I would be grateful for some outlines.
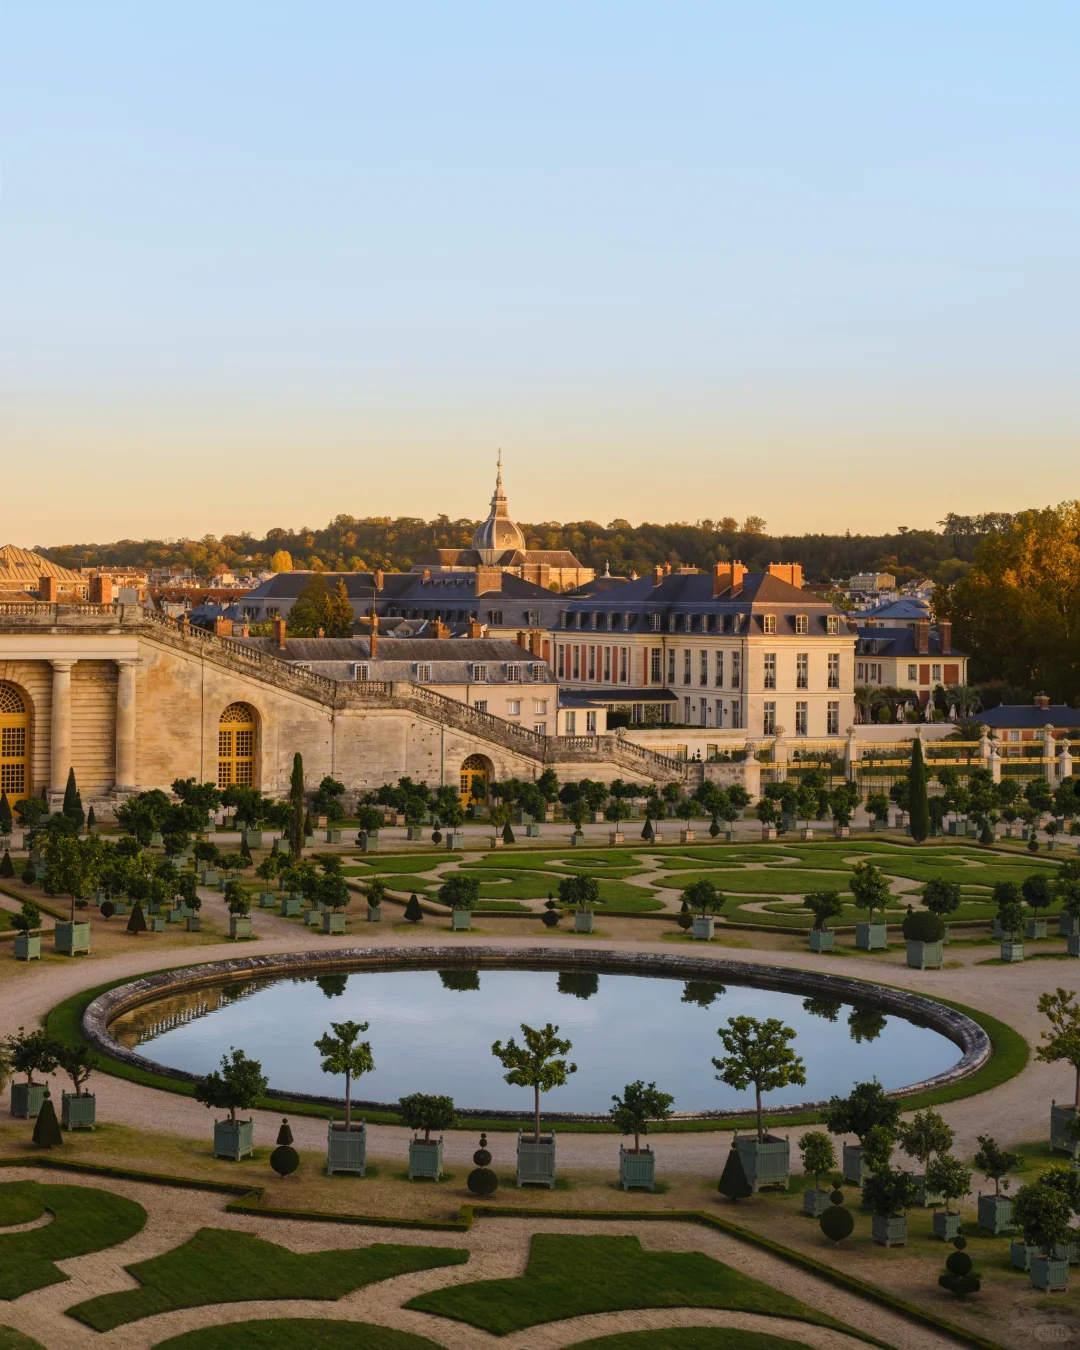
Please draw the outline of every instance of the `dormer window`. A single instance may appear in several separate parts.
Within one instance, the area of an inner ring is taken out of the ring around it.
[[[430,663],[416,663],[414,666],[414,678],[417,683],[427,683],[431,682],[432,676],[432,667]]]
[[[827,627],[827,634],[831,636],[835,636],[839,635],[840,629],[840,617],[837,615],[828,615],[826,619]]]
[[[776,632],[776,615],[764,615],[762,622],[763,633],[767,635],[774,635]]]
[[[795,631],[797,635],[806,635],[809,631],[809,619],[807,615],[803,614],[798,614],[795,620]]]
[[[624,631],[629,631],[631,626],[631,615],[628,613],[624,613],[622,617],[623,621],[623,627]]]
[[[513,663],[508,663],[505,668],[507,682],[520,682],[521,676],[521,668],[519,664]]]
[[[677,616],[673,613],[668,615],[668,631],[673,632],[677,631]]]
[[[488,668],[486,664],[477,663],[472,665],[472,678],[473,682],[487,682],[488,678]]]
[[[490,610],[488,620],[490,626],[502,627],[503,623],[503,612],[500,610]]]
[[[606,613],[599,613],[597,616],[597,625],[599,629],[604,630],[608,629],[609,625],[609,615]]]
[[[660,631],[661,627],[661,615],[657,613],[653,613],[649,615],[649,623],[651,631]]]
[[[534,663],[531,667],[531,677],[534,682],[544,682],[544,666],[540,663]]]
[[[353,663],[353,678],[357,681],[367,681],[370,677],[370,665],[366,663]]]

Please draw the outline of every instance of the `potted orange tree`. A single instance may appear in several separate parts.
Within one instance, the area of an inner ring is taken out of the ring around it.
[[[97,1066],[97,1059],[85,1045],[58,1046],[57,1051],[58,1066],[72,1079],[74,1093],[62,1092],[62,1107],[61,1120],[64,1129],[94,1129],[96,1122],[96,1095],[85,1091],[85,1085],[91,1074]]]
[[[778,1019],[759,1020],[748,1016],[736,1016],[717,1031],[726,1052],[725,1057],[712,1059],[717,1079],[742,1092],[752,1085],[755,1091],[756,1137],[749,1137],[735,1132],[734,1142],[748,1182],[755,1193],[762,1186],[787,1186],[790,1169],[790,1140],[767,1133],[763,1121],[762,1094],[791,1084],[806,1085],[805,1064],[790,1046],[797,1033]]]
[[[613,1107],[610,1113],[614,1124],[623,1135],[634,1135],[634,1146],[632,1150],[620,1144],[620,1184],[624,1191],[634,1188],[644,1188],[651,1192],[655,1186],[655,1156],[648,1144],[644,1149],[640,1145],[640,1135],[647,1135],[649,1121],[664,1121],[671,1117],[674,1097],[658,1090],[655,1083],[646,1084],[641,1080],[625,1085],[622,1098],[613,1095]]]
[[[454,1100],[448,1096],[414,1093],[400,1099],[400,1111],[404,1124],[415,1133],[410,1141],[408,1173],[410,1179],[427,1179],[438,1181],[441,1177],[443,1158],[443,1138],[431,1139],[431,1131],[453,1128],[455,1121]],[[424,1131],[423,1139],[415,1137],[420,1130]]]
[[[322,1072],[345,1076],[344,1122],[331,1120],[328,1127],[327,1174],[344,1171],[364,1176],[366,1169],[366,1126],[364,1121],[352,1122],[351,1091],[353,1080],[375,1069],[370,1042],[357,1040],[361,1033],[367,1031],[369,1023],[345,1022],[331,1024],[331,1029],[314,1044],[322,1056]]]
[[[222,1055],[220,1070],[213,1071],[195,1085],[194,1098],[209,1109],[228,1110],[228,1118],[214,1121],[213,1153],[215,1157],[228,1157],[238,1162],[253,1153],[253,1119],[243,1120],[238,1118],[238,1111],[253,1109],[266,1092],[268,1080],[263,1074],[259,1061],[248,1059],[242,1049],[233,1049],[230,1055]]]
[[[523,1023],[521,1027],[524,1043],[520,1046],[511,1037],[505,1045],[500,1041],[493,1042],[492,1052],[507,1071],[504,1076],[506,1082],[514,1086],[531,1087],[534,1091],[534,1131],[532,1140],[526,1139],[519,1129],[517,1147],[517,1185],[536,1184],[553,1188],[555,1180],[555,1131],[542,1137],[540,1131],[540,1093],[565,1084],[568,1076],[577,1071],[577,1066],[563,1058],[572,1048],[571,1042],[558,1036],[558,1027],[548,1023],[543,1029],[534,1029]]]

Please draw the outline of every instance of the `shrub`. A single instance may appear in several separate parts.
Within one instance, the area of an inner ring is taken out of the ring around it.
[[[854,1217],[844,1205],[844,1195],[838,1188],[830,1194],[831,1206],[819,1216],[819,1225],[825,1237],[837,1244],[851,1235],[854,1228]]]
[[[944,938],[945,924],[940,915],[923,911],[914,911],[910,909],[903,922],[902,928],[905,939],[926,943],[939,942]]]
[[[22,884],[29,886],[35,884],[37,878],[35,868],[28,866],[21,875]]]
[[[981,1281],[979,1276],[973,1272],[972,1261],[965,1251],[966,1239],[958,1235],[953,1241],[953,1245],[956,1250],[946,1259],[946,1272],[938,1278],[938,1284],[961,1299],[970,1293],[978,1293],[981,1288]]]
[[[400,1099],[399,1105],[402,1118],[406,1126],[415,1132],[423,1129],[425,1141],[429,1141],[432,1130],[452,1129],[455,1122],[455,1109],[452,1097],[418,1093],[414,1093]]]

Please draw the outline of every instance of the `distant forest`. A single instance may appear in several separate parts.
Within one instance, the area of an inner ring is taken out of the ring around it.
[[[808,582],[831,583],[859,571],[888,570],[902,582],[926,577],[946,586],[967,573],[979,541],[1008,527],[1014,516],[997,513],[969,516],[950,514],[941,523],[941,531],[898,529],[897,533],[880,535],[770,535],[764,520],[753,516],[741,523],[731,518],[633,526],[628,521],[521,524],[530,549],[569,549],[584,565],[618,574],[642,574],[658,564],[689,564],[706,570],[718,561],[737,559],[755,571],[772,562],[800,562]],[[159,567],[184,564],[204,578],[237,567],[335,571],[406,570],[435,548],[467,548],[479,521],[440,517],[434,519],[338,516],[326,528],[272,529],[262,539],[247,533],[190,540],[123,540],[106,544],[72,544],[34,549],[57,564],[73,568],[97,565]]]

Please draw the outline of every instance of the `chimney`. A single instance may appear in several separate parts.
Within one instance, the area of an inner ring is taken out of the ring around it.
[[[501,592],[503,583],[503,572],[500,567],[490,566],[478,566],[475,573],[476,581],[476,595],[491,592]]]
[[[245,618],[241,623],[239,636],[242,638],[249,638],[250,634],[249,621]]]
[[[670,562],[665,562],[663,570],[665,576],[670,575],[672,570]]]
[[[800,589],[802,588],[803,578],[801,564],[795,563],[790,564],[774,563],[768,566],[768,574]]]
[[[516,641],[517,645],[527,652],[529,651],[529,640],[528,633],[524,630],[519,630],[516,635]]]
[[[58,600],[58,583],[56,577],[46,576],[39,577],[38,596],[41,601],[49,603],[56,603]]]
[[[1050,706],[1050,700],[1047,695],[1040,693],[1034,697],[1034,706],[1042,710],[1048,710]]]
[[[370,643],[369,660],[375,661],[377,654],[378,632],[378,617],[373,606],[370,616]]]
[[[664,571],[662,566],[658,565],[653,568],[653,575],[654,579],[653,583],[655,588],[662,583],[664,576]]]
[[[275,646],[282,652],[286,649],[286,636],[287,628],[285,618],[277,617],[272,620],[271,627],[271,636]]]
[[[380,569],[376,569],[374,573],[374,584],[377,590],[382,590],[384,585],[384,572]]]
[[[939,622],[937,626],[940,639],[941,655],[951,655],[951,621],[944,620]]]
[[[476,618],[469,620],[467,635],[470,639],[478,639],[482,637],[483,630],[483,626]]]
[[[529,649],[533,655],[539,659],[542,657],[543,643],[542,634],[540,630],[533,630],[530,636],[530,640]]]
[[[718,595],[729,588],[736,591],[740,588],[747,569],[740,561],[716,563],[713,570],[713,596]]]
[[[90,579],[88,599],[90,603],[96,604],[109,605],[113,603],[113,584],[112,577],[96,575]]]
[[[440,618],[436,618],[433,622],[431,630],[431,637],[437,639],[447,639],[450,635],[450,629]]]
[[[925,618],[917,620],[915,631],[915,636],[916,654],[923,656],[928,655],[929,651],[929,620]]]
[[[424,568],[422,576],[422,581],[426,582],[431,580],[431,570],[428,568]]]
[[[233,621],[223,617],[219,617],[214,620],[214,634],[219,637],[233,637]]]

